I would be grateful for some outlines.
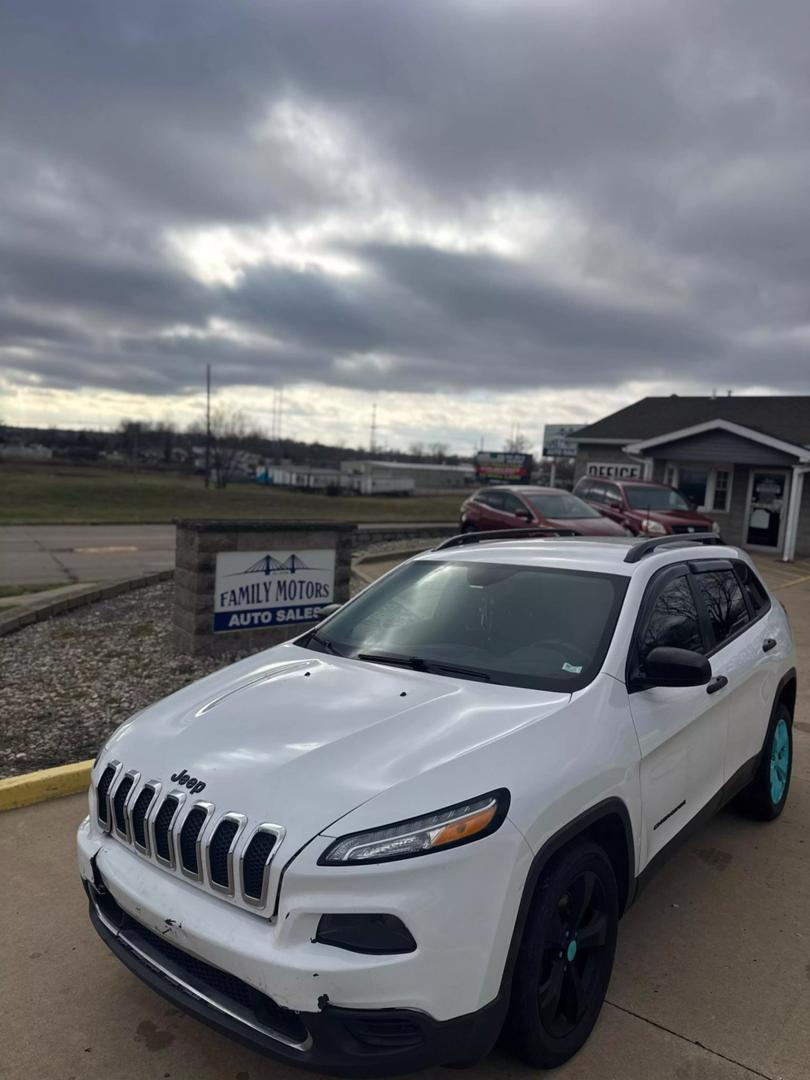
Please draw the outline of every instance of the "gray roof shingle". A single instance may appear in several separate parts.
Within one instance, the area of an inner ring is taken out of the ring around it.
[[[723,419],[800,446],[810,446],[810,396],[688,397],[674,395],[666,397],[646,397],[580,430],[576,435],[577,440],[586,442],[590,439],[623,439],[629,442],[648,439],[717,419]]]

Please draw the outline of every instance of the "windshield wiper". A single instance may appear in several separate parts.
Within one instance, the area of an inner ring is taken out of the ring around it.
[[[318,646],[321,651],[328,652],[334,655],[345,657],[345,654],[336,648],[332,642],[313,633],[307,638],[306,645],[308,648],[313,642]]]
[[[358,653],[355,658],[366,661],[408,667],[418,671],[448,673],[482,681],[490,681],[490,675],[478,669],[439,660],[374,651]]]

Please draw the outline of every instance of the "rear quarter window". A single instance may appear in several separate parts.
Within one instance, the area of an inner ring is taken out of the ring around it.
[[[762,583],[755,573],[746,563],[738,562],[735,567],[742,589],[749,601],[755,618],[770,608],[770,599]]]
[[[714,639],[716,648],[742,630],[750,620],[747,604],[739,580],[732,569],[700,572],[695,575],[695,580],[705,608]]]

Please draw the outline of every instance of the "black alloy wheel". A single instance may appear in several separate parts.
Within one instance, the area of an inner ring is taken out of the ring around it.
[[[572,846],[557,859],[542,881],[529,918],[514,975],[508,1029],[518,1053],[533,1066],[556,1067],[572,1056],[586,1041],[601,1009],[612,969],[617,933],[618,901],[615,877],[610,861],[601,848],[588,842]]]

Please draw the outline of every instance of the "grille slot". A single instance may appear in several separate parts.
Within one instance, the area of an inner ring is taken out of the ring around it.
[[[199,862],[197,841],[204,826],[209,812],[203,806],[194,806],[186,818],[180,833],[180,842],[181,864],[185,870],[196,877],[201,877]]]
[[[97,816],[100,824],[106,828],[109,826],[109,807],[108,798],[109,790],[116,772],[116,767],[110,763],[105,769],[99,781],[97,789]]]
[[[155,788],[151,785],[147,784],[138,796],[132,809],[131,818],[132,835],[136,845],[147,853],[149,849],[148,836],[146,826],[146,816],[150,805],[155,796]]]
[[[232,891],[232,884],[230,870],[230,852],[233,841],[239,829],[239,821],[227,816],[219,824],[215,830],[209,845],[209,871],[212,884],[223,890]]]
[[[154,830],[155,849],[157,857],[166,863],[173,864],[172,845],[169,830],[170,824],[179,804],[179,800],[174,796],[167,796],[160,808],[155,819]]]
[[[266,830],[260,830],[251,839],[244,853],[242,865],[242,886],[245,897],[260,903],[265,900],[265,884],[266,868],[272,852],[277,842],[278,837],[276,833]]]
[[[133,775],[126,775],[120,782],[113,798],[113,816],[116,829],[121,835],[126,837],[128,834],[128,825],[126,815],[126,800],[133,786],[134,780]]]

